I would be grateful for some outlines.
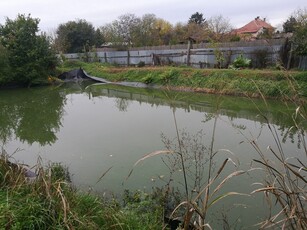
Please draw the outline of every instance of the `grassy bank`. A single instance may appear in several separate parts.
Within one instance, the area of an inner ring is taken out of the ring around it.
[[[296,96],[298,91],[300,96],[307,97],[307,72],[301,71],[264,70],[258,70],[244,69],[240,70],[226,69],[197,69],[186,67],[141,67],[143,68],[131,67],[127,68],[123,67],[118,67],[96,63],[66,62],[59,68],[59,72],[68,71],[75,68],[82,67],[85,71],[91,75],[104,78],[113,82],[126,81],[142,82],[148,84],[155,84],[175,90],[185,90],[210,93],[254,97],[279,98],[292,98]]]
[[[115,199],[109,200],[104,200],[93,195],[82,193],[78,191],[71,185],[68,170],[59,164],[53,164],[46,167],[38,166],[34,169],[38,175],[36,179],[31,182],[24,176],[24,169],[17,164],[9,162],[6,155],[2,154],[0,158],[0,229],[163,229],[163,224],[162,211],[159,205],[154,202],[149,195],[142,193],[126,194],[121,202]]]

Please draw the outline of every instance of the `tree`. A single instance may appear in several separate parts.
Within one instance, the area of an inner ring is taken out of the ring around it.
[[[135,28],[135,35],[134,46],[152,46],[157,44],[157,42],[155,38],[155,26],[157,22],[158,19],[157,18],[154,14],[146,14],[144,15],[143,15],[137,28]]]
[[[204,17],[203,19],[203,14],[198,12],[195,13],[191,15],[193,16],[190,17],[188,22],[189,24],[194,23],[199,25],[203,25],[205,23],[206,19]]]
[[[116,28],[114,27],[114,23],[108,23],[101,27],[100,26],[100,30],[103,37],[106,43],[115,43],[119,42],[120,39],[116,31]]]
[[[297,25],[298,24],[295,17],[291,16],[289,16],[291,17],[287,19],[287,20],[283,25],[283,30],[285,33],[294,32],[295,28]]]
[[[111,23],[101,27],[101,31],[107,42],[119,47],[126,46],[136,46],[134,47],[143,46],[149,46],[170,44],[172,39],[173,31],[173,27],[169,22],[162,19],[158,18],[153,14],[144,14],[141,18],[137,17],[133,14],[127,14],[119,16],[119,18]]]
[[[132,45],[133,45],[134,42],[137,29],[140,23],[140,18],[137,17],[133,14],[126,14],[119,16],[119,17],[117,21],[115,21],[115,25],[118,34],[125,44],[129,46]]]
[[[95,42],[94,45],[96,47],[100,47],[104,42],[104,38],[102,33],[100,29],[96,29],[95,33],[94,42]]]
[[[222,42],[226,36],[232,29],[232,27],[230,23],[229,24],[229,19],[225,18],[221,15],[211,17],[208,21],[208,28],[210,32],[210,36],[213,41],[218,42]]]
[[[307,55],[307,8],[303,8],[305,9],[298,9],[297,11],[293,12],[295,13],[291,16],[295,18],[297,23],[295,27],[294,28],[292,42],[293,40],[294,50],[298,55],[303,56]]]
[[[105,38],[107,42],[109,42],[114,45],[119,47],[126,46],[133,46],[138,39],[137,37],[139,33],[140,25],[140,18],[137,17],[133,14],[126,14],[119,16],[117,20],[115,20],[111,23],[107,24],[101,28],[102,33]]]
[[[191,38],[193,39],[197,42],[202,42],[208,40],[208,30],[207,26],[201,25],[194,23],[190,23],[186,25],[185,36],[185,40],[189,39],[187,38]]]
[[[0,85],[1,85],[8,81],[8,79],[10,75],[10,69],[9,65],[8,52],[6,48],[4,48],[0,43]]]
[[[70,21],[66,23],[59,25],[56,32],[57,35],[56,42],[60,48],[59,52],[60,51],[67,53],[89,52],[91,47],[95,45],[98,45],[97,41],[101,39],[100,29],[96,31],[92,24],[83,19],[79,19],[75,21]]]
[[[37,35],[38,29],[39,19],[30,17],[32,16],[18,15],[15,20],[8,19],[7,17],[5,25],[1,25],[0,30],[0,41],[5,50],[8,52],[8,63],[9,67],[12,71],[9,78],[6,83],[11,83],[29,85],[46,81],[48,75],[52,74],[55,69],[57,60],[54,52],[50,47],[50,42],[48,38],[45,34]]]
[[[160,19],[157,19],[154,26],[155,28],[155,38],[158,43],[157,45],[169,45],[172,38],[172,34],[173,28],[171,24],[167,21],[159,18]]]
[[[176,44],[180,43],[185,42],[185,41],[187,38],[186,34],[187,30],[187,25],[182,23],[178,23],[174,25],[172,39],[172,44]]]

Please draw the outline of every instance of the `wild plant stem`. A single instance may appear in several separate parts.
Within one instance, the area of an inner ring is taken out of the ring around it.
[[[209,163],[208,178],[208,183],[210,182],[211,176],[212,162],[213,156],[213,152],[215,137],[216,128],[217,120],[218,117],[216,113],[215,117],[212,136],[210,147],[210,158]]]
[[[189,198],[188,191],[188,186],[187,182],[186,173],[184,162],[183,156],[181,143],[180,138],[177,122],[175,112],[175,107],[173,110],[173,115],[175,126],[177,137],[178,144],[179,148],[179,154],[181,159],[181,163],[183,172],[185,188],[186,195],[186,199],[188,202]]]
[[[209,184],[211,182],[211,178],[213,159],[213,152],[215,137],[216,128],[218,115],[216,111],[214,122],[212,136],[211,140],[210,149],[209,163],[208,174],[207,183]],[[206,194],[205,201],[206,199],[204,211],[203,217],[204,215],[204,220],[205,220],[208,206],[208,202],[210,191],[210,186],[208,186],[208,188],[206,192]]]
[[[177,139],[179,147],[179,153],[181,161],[183,173],[184,179],[185,188],[186,196],[186,212],[184,220],[184,230],[188,229],[189,223],[189,209],[190,205],[189,200],[188,186],[187,182],[186,171],[184,163],[182,148],[180,139],[178,127],[175,112],[175,107],[173,110],[173,116],[175,124],[176,133],[177,135]]]

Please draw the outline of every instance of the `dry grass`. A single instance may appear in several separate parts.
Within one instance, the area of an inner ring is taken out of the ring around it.
[[[267,117],[259,109],[259,114],[266,120],[266,126],[270,133],[274,141],[265,149],[261,148],[261,143],[258,143],[258,138],[250,138],[246,136],[239,130],[238,131],[245,137],[247,142],[250,143],[260,158],[252,160],[263,171],[265,171],[265,176],[261,182],[254,184],[260,187],[256,189],[250,194],[258,193],[262,193],[267,202],[270,213],[267,219],[258,224],[259,229],[307,229],[307,156],[306,123],[307,113],[306,100],[296,93],[299,91],[298,86],[293,79],[289,78],[289,84],[296,96],[292,98],[286,98],[296,105],[296,109],[292,116],[293,126],[289,128],[285,135],[289,133],[296,133],[298,137],[298,146],[302,151],[300,156],[296,157],[292,157],[290,152],[285,152],[285,147],[282,140],[283,138],[278,133],[276,126],[272,125]],[[286,108],[289,103],[285,103]],[[267,105],[265,98],[263,99]]]

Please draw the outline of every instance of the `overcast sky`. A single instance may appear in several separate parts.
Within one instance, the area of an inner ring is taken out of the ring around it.
[[[41,19],[39,26],[44,31],[54,30],[59,24],[78,19],[84,19],[92,23],[96,28],[117,19],[120,15],[131,13],[137,16],[141,16],[148,13],[153,13],[158,17],[166,20],[173,24],[180,22],[187,22],[190,16],[196,12],[202,13],[207,19],[215,15],[222,15],[227,18],[234,27],[238,27],[242,26],[258,16],[265,18],[274,26],[281,25],[291,14],[295,9],[307,7],[307,0],[0,0],[0,24],[4,24],[6,17],[13,19],[19,14],[29,14],[33,17]]]

